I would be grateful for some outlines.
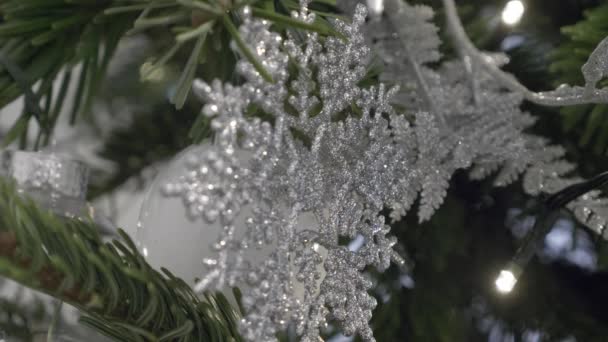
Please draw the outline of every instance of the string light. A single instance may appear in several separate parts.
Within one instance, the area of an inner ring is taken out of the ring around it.
[[[501,270],[499,277],[497,278],[495,283],[498,290],[499,291],[503,293],[507,293],[511,292],[515,285],[517,281],[513,273],[507,270]]]
[[[505,268],[501,270],[495,281],[495,285],[498,291],[503,294],[508,294],[512,291],[523,271],[534,255],[544,240],[544,238],[551,229],[559,216],[559,209],[545,207],[538,217],[532,229],[526,235],[522,244],[515,254],[512,260]]]
[[[525,11],[525,7],[522,1],[518,0],[510,0],[505,6],[502,12],[502,21],[506,24],[511,26],[519,23]]]
[[[511,262],[508,267],[500,271],[499,275],[495,281],[496,289],[501,293],[506,294],[511,293],[517,282],[519,277],[523,271],[523,269],[517,265]]]
[[[369,12],[372,15],[381,15],[384,10],[384,0],[368,0],[366,1]]]
[[[507,294],[512,291],[523,271],[526,266],[530,261],[548,233],[550,232],[560,215],[560,210],[572,201],[589,192],[608,185],[608,171],[596,176],[586,181],[571,185],[552,195],[545,200],[543,204],[540,212],[533,227],[526,235],[522,244],[507,267],[501,270],[495,282],[496,288],[500,293]]]

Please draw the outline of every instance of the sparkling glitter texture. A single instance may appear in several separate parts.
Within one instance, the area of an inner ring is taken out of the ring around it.
[[[494,80],[494,74],[475,67],[472,58],[445,61],[433,70],[426,64],[439,61],[437,28],[430,22],[434,12],[428,7],[412,6],[400,0],[385,0],[386,18],[376,14],[365,23],[366,10],[363,5],[340,4],[354,16],[352,22],[333,21],[334,28],[343,36],[320,39],[316,33],[288,31],[285,37],[269,30],[270,23],[252,18],[248,7],[242,10],[243,23],[239,28],[241,36],[274,79],[273,83],[266,82],[246,59],[239,60],[237,70],[245,81],[239,85],[195,81],[194,92],[205,102],[203,113],[211,118],[215,137],[215,145],[188,163],[188,172],[165,185],[163,194],[181,198],[192,216],[201,216],[209,222],[220,222],[225,229],[211,247],[218,257],[205,260],[197,291],[246,284],[243,299],[245,314],[239,328],[248,341],[276,341],[276,333],[293,323],[302,341],[317,342],[329,316],[348,335],[359,334],[365,341],[374,341],[368,322],[377,303],[367,292],[373,284],[364,271],[370,265],[383,272],[392,262],[404,263],[392,249],[396,242],[380,211],[389,207],[393,221],[405,215],[416,198],[420,196],[419,220],[428,220],[443,202],[452,174],[458,169],[469,168],[473,178],[483,178],[497,172],[496,185],[505,185],[523,174],[526,193],[554,192],[576,180],[563,178],[573,167],[562,159],[564,151],[524,132],[535,120],[519,108],[526,94],[510,90]],[[593,193],[572,204],[577,216],[601,234],[606,223],[606,203]],[[400,86],[389,88],[381,84],[365,87],[360,85],[371,60],[370,45],[385,65],[380,78]],[[247,261],[247,251],[267,248],[271,251],[265,261],[255,265]],[[292,13],[292,17],[311,23],[315,18],[302,1],[300,11]],[[483,60],[497,68],[507,61],[503,55],[485,55]],[[245,204],[248,208],[244,225],[234,224]],[[343,241],[362,239],[361,247],[350,250]],[[235,151],[249,151],[249,159],[234,158]],[[410,115],[395,112],[395,102],[405,107]],[[303,217],[314,217],[314,225],[303,224]],[[591,62],[591,73],[605,71]],[[250,112],[263,113],[264,120],[251,117]]]
[[[184,204],[188,210],[188,215],[193,219],[200,216],[208,222],[213,222],[221,215],[230,220],[239,211],[241,206],[248,202],[248,194],[239,184],[240,180],[246,176],[248,170],[238,168],[234,153],[222,153],[215,151],[215,147],[211,147],[202,155],[192,154],[187,156],[185,162],[188,173],[180,177],[178,181],[165,184],[162,190],[166,196],[181,196]]]
[[[0,176],[11,178],[16,182],[18,191],[26,193],[44,207],[52,210],[61,215],[73,217],[81,216],[84,212],[86,204],[85,200],[88,182],[88,168],[83,164],[58,155],[41,152],[32,152],[5,150],[0,152]]]

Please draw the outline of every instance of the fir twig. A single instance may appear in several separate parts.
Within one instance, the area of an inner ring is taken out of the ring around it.
[[[20,197],[12,184],[1,179],[0,184],[0,275],[13,279],[31,288],[41,291],[78,308],[84,315],[82,322],[118,341],[241,341],[236,331],[237,314],[220,295],[199,299],[184,282],[168,273],[164,275],[151,268],[137,250],[135,245],[123,231],[121,241],[102,242],[93,223],[83,220],[63,218],[37,207],[32,201]]]

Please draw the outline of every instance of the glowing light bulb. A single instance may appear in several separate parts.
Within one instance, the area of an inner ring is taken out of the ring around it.
[[[368,0],[366,1],[368,9],[371,15],[381,15],[384,9],[384,0]]]
[[[505,6],[502,12],[502,20],[505,24],[509,25],[513,25],[518,24],[521,19],[524,13],[525,9],[523,2],[519,0],[510,0]]]
[[[501,270],[499,275],[495,282],[496,287],[499,292],[507,294],[511,292],[517,282],[516,276],[509,270]]]

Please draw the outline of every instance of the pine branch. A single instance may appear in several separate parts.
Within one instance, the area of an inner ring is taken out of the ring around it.
[[[20,96],[25,95],[25,109],[3,141],[5,146],[19,139],[23,149],[28,139],[28,122],[35,118],[40,128],[34,147],[36,149],[49,143],[57,117],[64,105],[69,85],[72,81],[76,82],[77,90],[71,107],[70,122],[74,123],[80,117],[88,113],[119,42],[125,35],[157,28],[170,32],[174,35],[172,46],[168,46],[162,57],[142,71],[142,79],[146,80],[154,72],[164,67],[186,45],[191,46],[188,61],[180,61],[182,72],[171,100],[179,110],[183,107],[199,65],[206,60],[226,59],[228,41],[222,38],[229,31],[236,42],[240,42],[240,34],[235,28],[234,20],[238,20],[237,10],[247,5],[258,6],[253,14],[267,18],[283,27],[304,29],[330,34],[336,33],[324,22],[307,24],[275,12],[273,2],[268,0],[223,2],[192,0],[153,0],[144,2],[132,0],[71,1],[9,0],[0,5],[0,14],[3,20],[0,24],[0,109]],[[251,60],[265,78],[270,79],[267,72],[245,46],[240,45],[241,53]],[[72,71],[78,65],[82,66],[78,76],[72,79]],[[64,79],[56,90],[55,80],[62,75]],[[319,12],[322,16],[331,13]],[[223,46],[218,49],[218,41]]]
[[[0,182],[0,275],[13,279],[28,287],[48,294],[76,307],[84,314],[81,321],[117,341],[241,341],[236,329],[237,315],[222,295],[207,295],[202,299],[197,298],[186,283],[163,270],[164,275],[152,269],[138,252],[134,243],[122,232],[122,240],[103,243],[93,224],[85,220],[62,218],[39,208],[30,200],[20,197],[13,185],[5,181]]]
[[[78,81],[75,100],[71,105],[71,121],[90,108],[92,96],[102,78],[119,41],[133,21],[132,13],[111,17],[103,16],[103,11],[112,5],[112,1],[67,1],[11,0],[1,3],[0,10],[3,21],[0,25],[0,99],[1,108],[23,94],[26,96],[26,107],[23,113],[4,142],[5,145],[18,138],[26,142],[27,133],[27,123],[33,116],[42,128],[37,139],[37,145],[48,143],[52,128],[66,96],[66,90],[70,82],[69,76],[61,85],[59,90],[55,89],[54,81],[63,72],[68,72],[79,64],[83,64]],[[40,81],[35,90],[32,88]]]

